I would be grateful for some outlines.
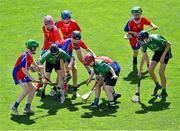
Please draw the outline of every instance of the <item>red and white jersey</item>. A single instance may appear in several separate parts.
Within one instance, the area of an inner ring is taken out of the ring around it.
[[[151,25],[151,21],[146,18],[143,16],[142,15],[140,19],[137,23],[134,19],[135,18],[133,18],[129,20],[124,28],[125,33],[126,32],[130,31],[137,32],[137,33],[143,30],[144,30],[144,25]],[[130,44],[133,46],[135,46],[137,43],[137,39],[134,35],[130,40]]]
[[[13,70],[13,75],[16,77],[13,77],[17,79],[14,81],[22,80],[22,78],[27,77],[24,73],[23,74],[22,68],[27,68],[25,69],[29,70],[31,65],[33,61],[33,57],[32,56],[29,52],[29,51],[24,52],[21,56],[19,56],[18,60],[17,60]]]

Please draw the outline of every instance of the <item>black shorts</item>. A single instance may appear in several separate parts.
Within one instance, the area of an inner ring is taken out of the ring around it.
[[[117,81],[117,79],[112,79],[112,75],[113,76],[111,72],[108,72],[108,73],[105,79],[104,78],[104,83],[105,81],[106,85],[111,86],[115,86]],[[119,73],[115,72],[118,77],[119,75]]]
[[[152,60],[157,62],[158,63],[159,62],[162,55],[164,51],[165,50],[161,51],[155,51],[153,56],[152,59]],[[172,53],[171,55],[171,50],[169,50],[166,55],[164,61],[165,64],[168,64],[169,58],[170,60]]]
[[[51,73],[54,67],[55,71],[57,70],[60,70],[61,69],[60,66],[60,62],[55,63],[57,64],[52,64],[48,62],[46,62],[46,64],[45,68],[46,72],[50,72]]]

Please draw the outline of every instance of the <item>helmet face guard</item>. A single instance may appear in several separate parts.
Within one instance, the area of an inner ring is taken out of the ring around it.
[[[144,41],[144,39],[149,38],[149,33],[144,31],[141,31],[138,35],[137,37],[139,42],[140,42],[140,43]]]
[[[73,39],[77,40],[81,40],[81,35],[80,31],[73,31],[72,36]]]
[[[59,52],[55,52],[57,53],[52,53],[52,56],[56,56],[55,57],[59,55]]]
[[[52,56],[56,57],[60,56],[58,55],[60,54],[59,49],[56,44],[52,44],[50,48],[50,52]]]

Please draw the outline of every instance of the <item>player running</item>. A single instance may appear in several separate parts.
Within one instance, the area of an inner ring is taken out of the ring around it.
[[[105,87],[104,85],[104,87],[105,91],[110,103],[110,107],[115,107],[115,104],[113,95],[114,91],[114,87],[116,84],[119,74],[120,70],[120,66],[116,63],[114,63],[114,69],[109,63],[108,65],[105,61],[98,59],[97,59],[91,54],[89,53],[84,56],[83,61],[84,65],[93,67],[93,71],[90,77],[87,82],[87,85],[91,81],[93,76],[94,76],[95,73],[98,79],[98,77],[100,78],[101,76],[104,80]],[[94,102],[91,107],[97,107],[98,105],[99,98],[95,98]]]
[[[158,90],[162,87],[161,97],[167,97],[168,95],[166,89],[166,78],[165,73],[166,67],[170,58],[172,58],[171,47],[170,49],[171,45],[169,41],[168,41],[163,37],[161,35],[155,34],[150,35],[146,32],[143,31],[139,33],[138,38],[139,41],[142,47],[143,56],[142,57],[141,63],[139,69],[138,75],[141,79],[142,72],[142,68],[147,55],[147,48],[148,48],[153,51],[154,51],[154,54],[150,63],[149,70],[150,75],[154,82],[156,86],[155,87],[152,94],[150,95],[154,96],[157,94]],[[158,62],[160,62],[160,66],[159,73],[161,81],[161,85],[160,85],[154,72],[155,68],[156,67]]]
[[[71,38],[72,34],[72,32],[76,30],[79,31],[81,30],[80,27],[75,20],[71,19],[71,12],[68,10],[64,10],[61,12],[61,16],[62,20],[60,20],[54,25],[56,25],[58,29],[60,29],[63,36],[63,39]]]
[[[142,9],[138,6],[136,6],[131,9],[131,12],[133,16],[127,23],[124,29],[124,31],[128,33],[128,37],[129,41],[134,53],[133,54],[133,67],[137,67],[137,62],[138,50],[140,47],[139,42],[138,44],[137,36],[140,31],[144,30],[144,25],[147,25],[151,27],[155,30],[159,28],[155,25],[149,20],[143,16],[142,15]],[[147,55],[146,59],[147,65],[148,67],[149,62],[149,58]]]
[[[31,105],[36,89],[32,82],[34,82],[35,81],[33,77],[31,77],[31,76],[28,72],[30,68],[31,64],[35,66],[40,73],[45,74],[42,72],[42,68],[40,67],[34,62],[33,57],[33,56],[36,52],[37,47],[39,47],[39,43],[34,40],[30,39],[25,43],[27,49],[17,60],[12,73],[15,84],[17,85],[17,84],[21,86],[23,91],[21,93],[17,100],[16,100],[14,104],[11,108],[11,111],[12,109],[13,113],[18,114],[18,107],[21,101],[28,95],[27,103],[26,104],[24,110],[25,113],[33,113],[33,111],[31,109]],[[44,79],[44,74],[43,77]]]
[[[64,103],[65,100],[64,93],[63,85],[64,81],[63,82],[64,76],[64,60],[69,60],[70,58],[70,57],[66,52],[61,49],[58,48],[56,44],[52,44],[50,48],[50,50],[46,51],[39,59],[38,61],[40,65],[43,65],[44,62],[46,62],[45,69],[46,75],[46,79],[50,81],[50,76],[53,69],[54,68],[57,74],[56,81],[57,85],[54,86],[50,93],[51,96],[54,96],[56,93],[56,91],[61,95],[60,100],[61,103]],[[42,91],[41,97],[43,98],[45,95],[45,90],[46,84],[44,84]]]

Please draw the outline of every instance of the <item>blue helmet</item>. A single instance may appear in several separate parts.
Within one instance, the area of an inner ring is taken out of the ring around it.
[[[67,19],[71,19],[71,12],[68,10],[64,10],[61,12],[61,16],[63,20]]]

